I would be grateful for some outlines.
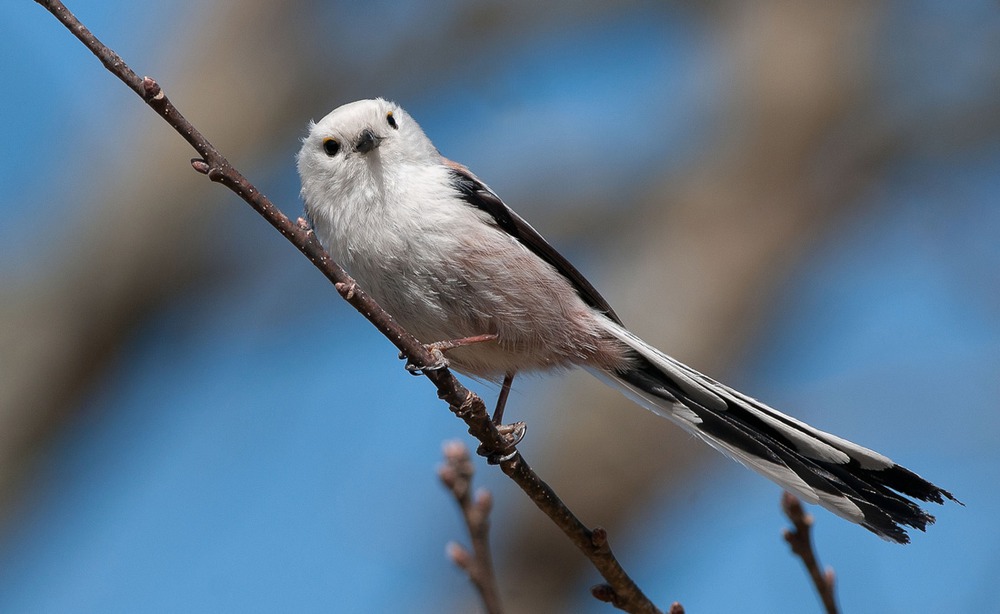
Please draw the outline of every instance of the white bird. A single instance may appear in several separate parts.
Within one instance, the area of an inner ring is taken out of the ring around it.
[[[387,312],[425,344],[457,340],[447,354],[448,364],[462,374],[504,382],[495,418],[498,422],[515,372],[581,366],[650,410],[669,419],[723,453],[779,484],[785,489],[893,542],[909,542],[904,526],[924,530],[935,518],[906,497],[938,503],[955,497],[879,453],[807,425],[702,374],[654,348],[628,330],[604,298],[582,274],[468,169],[443,157],[413,119],[399,106],[382,98],[345,104],[310,126],[297,158],[306,210],[324,247]]]

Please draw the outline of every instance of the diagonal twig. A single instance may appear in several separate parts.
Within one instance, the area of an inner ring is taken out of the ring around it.
[[[814,521],[813,517],[805,512],[799,499],[789,493],[784,492],[781,501],[782,509],[793,525],[793,529],[785,529],[783,533],[784,538],[791,548],[792,552],[800,558],[805,566],[821,599],[827,614],[837,614],[838,610],[836,603],[835,588],[835,574],[831,567],[822,572],[813,547],[811,536],[811,529]]]
[[[434,364],[434,357],[418,340],[395,322],[323,249],[309,225],[302,219],[294,223],[233,166],[172,104],[156,81],[149,77],[139,77],[118,55],[99,40],[58,0],[35,0],[53,15],[97,57],[107,69],[137,94],[193,147],[199,156],[191,161],[193,169],[233,191],[305,255],[334,285],[343,298],[363,315],[414,364]],[[448,403],[451,410],[466,423],[469,432],[481,442],[481,454],[500,459],[499,466],[588,558],[607,583],[595,595],[628,612],[659,613],[657,608],[627,574],[611,550],[604,529],[588,529],[530,467],[527,462],[494,425],[481,399],[462,385],[447,368],[423,370],[423,374],[434,384],[440,398]]]

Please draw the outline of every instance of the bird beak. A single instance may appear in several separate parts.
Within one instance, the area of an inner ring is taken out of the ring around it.
[[[354,148],[357,153],[366,154],[374,149],[378,148],[383,138],[374,134],[371,130],[366,128],[362,131],[357,140]]]

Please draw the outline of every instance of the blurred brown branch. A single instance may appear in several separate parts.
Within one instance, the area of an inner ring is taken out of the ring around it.
[[[785,491],[782,496],[781,504],[784,512],[793,525],[793,529],[786,529],[783,534],[785,540],[789,545],[793,553],[801,559],[814,584],[823,604],[827,614],[837,614],[838,610],[836,603],[835,588],[835,574],[831,567],[822,572],[815,552],[811,537],[811,529],[814,521],[813,517],[805,512],[799,499]]]
[[[171,103],[156,81],[149,77],[139,77],[115,52],[99,41],[59,0],[36,0],[69,29],[110,71],[135,92],[197,151],[200,157],[191,161],[194,169],[230,189],[246,202],[308,258],[335,286],[342,297],[363,315],[381,332],[415,365],[435,364],[434,356],[415,338],[397,324],[391,316],[375,303],[338,264],[332,261],[306,223],[301,219],[295,224],[238,171],[229,162]],[[548,485],[537,476],[520,454],[494,425],[481,399],[459,383],[447,368],[422,370],[423,374],[437,387],[439,397],[447,402],[454,413],[466,422],[470,433],[482,443],[482,453],[486,456],[502,456],[501,468],[570,539],[587,557],[608,582],[601,596],[621,609],[631,612],[660,612],[622,568],[609,547],[606,533],[600,529],[592,531],[583,525]]]

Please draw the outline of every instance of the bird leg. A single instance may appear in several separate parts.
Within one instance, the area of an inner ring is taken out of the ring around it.
[[[516,372],[506,372],[498,397],[496,406],[492,418],[493,423],[499,427],[502,423],[502,419],[505,407],[512,385]]]
[[[504,439],[506,444],[503,450],[486,453],[487,461],[491,464],[498,464],[513,457],[516,452],[515,446],[524,438],[526,430],[526,424],[520,421],[509,424],[503,424],[502,419],[505,407],[516,372],[506,372],[504,378],[492,418],[493,423]],[[482,456],[486,451],[481,445],[478,451]]]
[[[497,334],[484,334],[474,336],[435,342],[423,345],[430,352],[434,359],[431,364],[418,366],[408,359],[405,367],[407,371],[416,376],[422,375],[424,371],[433,370],[439,370],[448,367],[448,362],[444,355],[445,351],[457,348],[496,340]],[[401,351],[398,357],[403,358],[407,358]]]

